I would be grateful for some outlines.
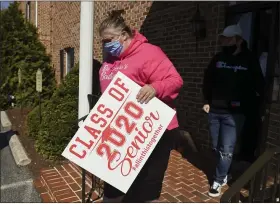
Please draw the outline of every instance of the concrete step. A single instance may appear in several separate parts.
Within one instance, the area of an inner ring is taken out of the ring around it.
[[[31,163],[31,161],[27,155],[27,154],[17,135],[16,134],[13,134],[9,135],[7,139],[8,139],[10,148],[15,161],[18,166],[25,166]],[[12,134],[12,124],[6,112],[5,111],[1,111],[1,132],[6,133],[10,131],[11,131]]]
[[[0,123],[1,127],[0,128],[1,132],[6,132],[11,130],[12,126],[12,125],[6,112],[5,111],[1,111],[1,125]]]

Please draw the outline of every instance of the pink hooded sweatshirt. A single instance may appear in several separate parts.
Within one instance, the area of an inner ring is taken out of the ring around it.
[[[135,31],[135,35],[130,44],[128,48],[117,58],[111,58],[103,63],[99,73],[100,79],[101,92],[103,93],[111,81],[115,74],[119,71],[124,74],[139,85],[143,86],[146,84],[150,84],[156,91],[156,97],[168,105],[175,110],[174,100],[178,95],[179,91],[183,84],[183,80],[172,63],[159,47],[148,43],[147,39],[141,34]],[[167,129],[171,130],[178,127],[177,115],[175,115],[172,120]]]

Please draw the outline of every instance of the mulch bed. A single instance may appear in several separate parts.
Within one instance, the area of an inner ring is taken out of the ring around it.
[[[53,166],[65,163],[64,161],[57,161],[55,162],[46,160],[40,155],[36,152],[34,144],[36,144],[35,143],[34,139],[30,138],[27,133],[27,129],[26,122],[27,114],[32,110],[24,108],[22,109],[18,108],[14,108],[16,109],[10,109],[6,111],[12,124],[12,130],[16,132],[24,148],[28,155],[31,160],[31,162],[28,166],[34,177],[36,178],[40,176],[40,170],[44,169],[45,168],[53,167]]]

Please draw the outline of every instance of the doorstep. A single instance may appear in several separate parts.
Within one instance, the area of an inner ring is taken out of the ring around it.
[[[219,202],[220,197],[216,198],[210,198],[207,194],[209,187],[208,179],[204,172],[195,166],[186,159],[182,158],[181,154],[173,150],[169,162],[168,168],[165,175],[161,196],[159,200],[163,202]],[[77,203],[81,202],[82,191],[81,186],[81,172],[79,167],[70,162],[70,163],[57,166],[52,168],[42,169],[40,178],[37,178],[34,182],[35,187],[40,194],[43,202],[50,202]],[[91,182],[89,177],[87,174],[86,193],[90,191]],[[91,199],[95,200],[98,196],[97,192],[93,192]],[[227,187],[223,188],[223,193],[227,188]],[[199,161],[204,163],[205,161]]]

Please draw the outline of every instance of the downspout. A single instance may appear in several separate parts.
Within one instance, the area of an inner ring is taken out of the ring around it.
[[[87,97],[88,94],[92,94],[92,76],[93,54],[93,16],[94,7],[93,9],[94,3],[91,1],[81,1],[80,6],[81,4],[80,17],[80,44],[79,67],[79,98],[78,113],[78,117],[80,118],[88,114],[90,110],[89,109],[89,105]]]
[[[35,25],[37,29],[38,26],[38,1],[36,0],[35,3]]]

